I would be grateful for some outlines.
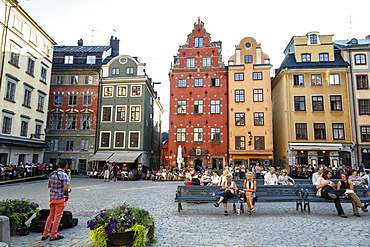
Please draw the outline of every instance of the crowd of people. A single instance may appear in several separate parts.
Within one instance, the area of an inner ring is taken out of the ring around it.
[[[0,180],[8,180],[20,178],[30,177],[40,175],[47,175],[51,173],[53,171],[57,169],[56,165],[51,163],[25,163],[21,162],[17,165],[13,164],[7,165],[0,164]]]

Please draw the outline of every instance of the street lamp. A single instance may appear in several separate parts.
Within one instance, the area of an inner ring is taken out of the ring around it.
[[[248,133],[249,136],[249,140],[248,145],[250,145],[251,147],[252,143],[253,136],[250,130]]]

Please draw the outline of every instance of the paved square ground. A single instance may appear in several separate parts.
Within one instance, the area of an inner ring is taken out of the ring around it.
[[[229,205],[229,216],[223,216],[223,207],[216,208],[211,204],[199,204],[187,203],[183,204],[183,211],[177,213],[177,203],[174,202],[176,187],[184,183],[178,182],[125,181],[105,183],[101,180],[82,177],[73,177],[71,186],[73,190],[67,205],[66,210],[72,211],[74,217],[79,218],[79,225],[74,228],[61,230],[60,234],[65,236],[65,239],[58,241],[41,241],[41,233],[31,233],[26,236],[11,236],[12,247],[37,246],[94,246],[89,239],[89,232],[85,223],[101,209],[108,208],[112,205],[126,202],[130,205],[147,209],[155,218],[157,227],[156,236],[158,243],[147,245],[152,247],[157,246],[270,246],[365,246],[370,246],[370,213],[363,213],[361,218],[353,216],[352,206],[348,203],[342,205],[349,219],[337,217],[334,203],[311,203],[311,214],[295,211],[295,203],[257,203],[256,208],[257,213],[251,216],[231,214],[233,206]],[[25,198],[38,203],[41,208],[48,208],[48,189],[46,180],[28,182],[5,185],[0,185],[0,199],[8,198],[13,199]]]

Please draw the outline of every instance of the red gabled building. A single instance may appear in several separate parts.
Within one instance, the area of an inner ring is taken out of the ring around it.
[[[174,62],[170,71],[170,103],[169,152],[169,158],[170,162],[173,167],[178,167],[178,161],[181,161],[181,167],[193,167],[196,169],[209,166],[213,169],[222,169],[227,161],[228,133],[227,118],[228,120],[227,95],[227,72],[221,56],[222,41],[212,42],[209,34],[204,27],[204,23],[198,19],[192,31],[188,36],[187,43],[179,48],[178,53],[174,58]],[[178,159],[179,149],[182,153],[182,158]]]

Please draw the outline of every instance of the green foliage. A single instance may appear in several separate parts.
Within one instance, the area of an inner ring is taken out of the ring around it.
[[[90,232],[90,237],[94,243],[96,243],[98,247],[106,247],[107,245],[108,235],[104,232],[104,228],[105,227],[101,226],[96,229],[91,231]]]

